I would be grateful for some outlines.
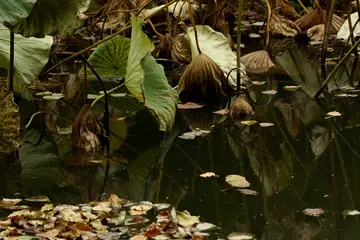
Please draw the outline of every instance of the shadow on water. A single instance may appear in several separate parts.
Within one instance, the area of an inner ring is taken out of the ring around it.
[[[256,114],[251,118],[259,122],[274,123],[269,127],[262,127],[258,124],[248,126],[229,116],[220,116],[213,113],[214,109],[183,110],[178,112],[175,126],[171,132],[165,135],[157,130],[156,122],[148,111],[129,97],[111,99],[111,157],[107,163],[101,155],[84,156],[74,152],[71,147],[71,134],[63,129],[68,129],[77,112],[63,101],[41,102],[42,108],[46,110],[45,124],[39,115],[26,133],[16,161],[12,156],[1,156],[0,195],[4,197],[46,195],[54,202],[75,203],[92,201],[111,193],[136,201],[166,202],[175,205],[180,210],[188,210],[194,215],[200,215],[202,220],[217,224],[225,236],[231,232],[251,232],[261,239],[360,239],[359,217],[355,216],[344,216],[340,213],[348,209],[360,209],[359,194],[360,177],[358,173],[360,157],[358,107],[359,97],[336,97],[327,94],[319,101],[312,100],[312,96],[320,86],[319,69],[309,52],[297,47],[288,46],[286,50],[276,49],[277,72],[271,76],[262,76],[259,80],[266,80],[267,84],[252,87],[250,94]],[[224,178],[230,174],[238,174],[246,177],[257,195],[246,195],[227,184]],[[330,86],[330,90],[338,89],[348,83],[346,68],[337,74],[336,79]],[[22,122],[26,121],[39,108],[22,100]],[[182,133],[197,129],[211,131],[190,141],[179,137]],[[307,216],[302,211],[308,208],[321,208],[326,211],[318,217]],[[51,129],[51,124],[62,129],[61,134],[51,134],[44,131],[45,126]],[[284,91],[283,87],[295,83],[303,87],[300,91]],[[220,177],[211,179],[199,177],[203,172],[214,172]],[[335,110],[341,112],[343,116],[326,119],[326,113]],[[278,91],[276,95],[265,95],[260,92],[273,88]]]

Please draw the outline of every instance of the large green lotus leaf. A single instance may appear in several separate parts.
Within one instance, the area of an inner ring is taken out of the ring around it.
[[[87,8],[89,4],[89,0],[37,0],[32,10],[27,18],[21,20],[14,26],[9,26],[14,32],[19,33],[26,37],[34,36],[37,37],[43,37],[46,35],[64,35],[72,33],[73,30],[78,27],[81,26],[82,22],[78,16],[81,13]]]
[[[163,67],[159,64],[156,61],[152,55],[149,53],[141,60],[141,66],[144,72],[144,82],[142,86],[143,92],[145,99],[145,106],[151,110],[152,110],[156,118],[159,123],[159,129],[162,131],[170,131],[174,123],[176,110],[176,105],[178,101],[178,94],[168,83]]]
[[[18,149],[20,142],[20,117],[19,110],[18,106],[14,102],[14,98],[12,92],[0,86],[0,146],[0,152],[10,153]]]
[[[96,49],[91,55],[88,60],[89,62],[94,68],[99,75],[103,78],[112,78],[121,79],[125,77],[126,71],[126,63],[128,59],[129,52],[130,46],[130,39],[121,36],[117,36],[99,45]],[[93,76],[93,72],[87,69],[88,76]]]
[[[49,57],[50,51],[51,46],[53,42],[53,38],[51,36],[47,36],[44,38],[25,38],[18,34],[15,34],[15,43],[14,66],[15,70],[14,85],[14,90],[18,92],[22,91],[25,84],[29,83],[35,79],[41,71],[47,62]],[[8,68],[9,64],[10,54],[9,52],[10,48],[10,32],[7,28],[0,24],[0,68]]]
[[[196,27],[200,49],[200,50],[215,62],[221,69],[224,73],[226,75],[233,69],[237,67],[237,58],[236,54],[232,50],[229,45],[226,37],[221,33],[214,30],[209,26],[205,25],[196,25]],[[193,58],[199,54],[198,49],[197,51],[194,29],[193,27],[187,29],[187,37],[190,43],[192,55]],[[241,77],[242,83],[246,85],[248,83],[249,79],[246,74],[245,70],[245,66],[241,63]],[[236,71],[232,71],[229,78],[229,83],[232,87],[236,87]]]
[[[130,49],[129,56],[127,61],[127,65],[125,81],[125,85],[127,88],[138,100],[143,101],[143,95],[142,91],[140,87],[143,82],[144,73],[142,68],[140,62],[145,56],[148,52],[152,51],[154,47],[151,41],[147,36],[142,30],[141,25],[142,27],[142,19],[132,16],[131,19],[132,31]]]
[[[25,18],[28,16],[37,0],[0,0],[0,23],[2,24],[6,23],[7,24],[13,25],[17,24],[17,22],[23,18]]]

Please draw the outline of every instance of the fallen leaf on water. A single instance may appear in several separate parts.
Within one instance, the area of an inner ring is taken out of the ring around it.
[[[199,216],[191,216],[189,212],[185,211],[184,212],[176,211],[176,213],[177,219],[180,225],[184,227],[191,226],[200,222],[199,220]]]
[[[227,238],[229,240],[249,240],[254,238],[255,237],[254,235],[249,233],[234,232],[230,234],[229,234]]]
[[[49,198],[46,196],[33,196],[35,197],[25,198],[26,201],[31,202],[50,202]]]
[[[137,215],[141,215],[146,214],[151,208],[152,210],[152,205],[144,204],[140,204],[142,205],[133,206],[131,207],[129,212],[131,216]]]
[[[178,109],[198,109],[203,107],[204,105],[199,104],[191,102],[188,102],[184,104],[179,104],[177,105]]]
[[[250,184],[246,179],[245,177],[238,175],[227,175],[225,181],[234,187],[243,188],[249,187],[250,185]]]
[[[327,115],[329,117],[337,117],[342,115],[342,114],[336,111],[331,111],[333,112],[328,112]]]
[[[267,82],[265,81],[253,81],[253,85],[259,86],[264,84]]]
[[[257,121],[253,120],[249,120],[247,121],[241,121],[241,125],[242,124],[249,126],[253,125],[257,123]]]
[[[229,112],[229,109],[228,109],[224,108],[226,109],[221,109],[217,111],[213,112],[216,114],[222,115],[226,115],[229,114],[230,110]]]
[[[216,177],[217,175],[215,173],[211,172],[207,172],[199,175],[201,176],[199,177],[207,178],[212,177]]]
[[[205,222],[201,222],[203,223],[200,223],[196,225],[196,229],[199,231],[207,231],[212,230],[216,228],[217,228],[217,226],[213,224]]]
[[[346,210],[342,212],[343,215],[348,216],[360,215],[360,211],[356,210]]]
[[[50,230],[46,232],[42,233],[38,233],[37,236],[44,237],[44,238],[53,239],[59,234],[60,230],[56,229],[51,229],[53,230]]]
[[[202,136],[206,135],[210,133],[210,131],[206,130],[202,130],[198,128],[194,129],[194,130],[190,132],[186,132],[179,136],[179,138],[188,140],[192,140],[196,138],[198,136]]]
[[[273,123],[261,122],[263,123],[259,123],[260,127],[270,127],[275,125]]]
[[[238,191],[246,195],[256,195],[259,193],[257,191],[249,189],[239,189]]]
[[[274,95],[278,92],[275,90],[266,90],[268,91],[263,91],[260,93],[267,95]]]
[[[283,89],[287,91],[296,91],[302,87],[300,86],[284,86]]]
[[[146,240],[149,238],[143,235],[136,235],[132,237],[131,236],[130,240]]]
[[[3,198],[2,202],[1,203],[8,205],[15,205],[23,200],[21,199],[13,199]]]
[[[318,217],[325,212],[324,211],[322,208],[316,208],[310,209],[312,208],[308,208],[306,209],[302,212],[306,215],[311,216]]]
[[[155,237],[161,233],[161,230],[157,227],[155,223],[152,223],[149,230],[144,233],[145,236],[150,238],[154,238]]]

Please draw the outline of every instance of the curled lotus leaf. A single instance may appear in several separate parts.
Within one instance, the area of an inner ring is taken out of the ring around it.
[[[13,93],[2,86],[0,89],[0,100],[1,98],[0,105],[0,152],[10,153],[11,152],[17,150],[20,144],[20,118],[19,109],[14,100]]]

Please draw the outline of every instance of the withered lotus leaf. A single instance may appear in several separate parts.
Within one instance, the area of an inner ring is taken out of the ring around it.
[[[294,22],[275,12],[274,11],[271,15],[270,26],[270,31],[274,34],[283,35],[289,37],[293,37],[298,34],[297,33],[301,31],[300,29]]]
[[[267,72],[270,68],[274,66],[274,65],[267,51],[263,50],[259,50],[261,51],[257,51],[250,53],[249,53],[241,57],[241,61],[245,66],[247,72],[256,73],[263,73]]]
[[[98,136],[102,135],[102,130],[100,126],[99,122],[94,114],[90,105],[86,103],[77,115],[73,124],[72,139],[72,146],[79,149],[87,152],[94,151],[100,146],[100,141]]]
[[[204,54],[199,54],[193,58],[192,62],[188,65],[181,78],[180,79],[178,90],[181,101],[202,102],[213,102],[218,100],[221,96],[225,96],[228,91],[229,87],[226,79],[223,72],[217,64],[207,56]]]
[[[231,106],[230,111],[230,115],[233,117],[237,117],[253,115],[254,113],[254,112],[251,106],[246,99],[246,97],[242,95],[240,95],[233,103]]]

